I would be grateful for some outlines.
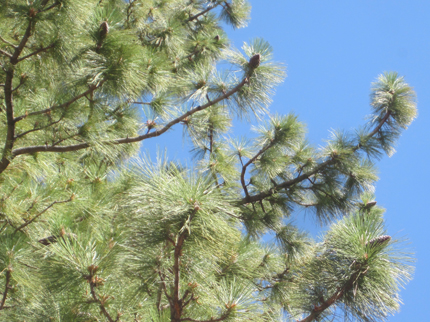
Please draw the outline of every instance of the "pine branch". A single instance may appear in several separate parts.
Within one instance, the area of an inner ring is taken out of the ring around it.
[[[53,202],[39,213],[30,220],[26,222],[17,228],[15,229],[15,233],[23,228],[24,228],[30,224],[53,206],[56,204],[66,203],[72,201],[74,196],[73,194],[68,200],[59,201],[55,201]]]
[[[186,235],[187,232],[183,232],[179,237],[174,250],[174,264],[173,268],[174,276],[174,283],[172,300],[171,311],[172,321],[180,321],[182,313],[183,307],[182,302],[179,297],[179,293],[180,289],[179,285],[180,281],[180,258],[182,254],[182,247],[185,240],[187,236]]]
[[[10,61],[12,65],[16,65],[18,62],[18,58],[22,52],[29,39],[31,35],[31,31],[34,26],[33,19],[31,18],[29,22],[28,26],[22,39],[21,40],[20,44],[17,46],[11,58],[10,57]],[[30,11],[30,16],[32,15]],[[34,16],[36,14],[35,12]]]
[[[151,103],[149,102],[141,102],[135,101],[131,103],[135,104],[146,105],[151,105]]]
[[[10,163],[11,159],[11,154],[13,147],[14,143],[15,129],[14,112],[13,103],[13,83],[14,72],[13,69],[8,69],[6,72],[6,76],[4,89],[5,97],[6,112],[7,124],[7,130],[5,144],[3,151],[2,157],[0,163],[0,173],[4,171]]]
[[[167,289],[166,282],[165,282],[163,274],[159,271],[158,272],[159,276],[161,281],[161,283],[164,293],[170,304],[171,306],[172,304],[172,297],[168,294]]]
[[[187,290],[182,298],[179,297],[180,287],[180,259],[182,256],[182,248],[184,243],[188,236],[188,230],[185,230],[180,233],[176,242],[174,246],[174,263],[172,268],[174,276],[173,295],[168,298],[170,303],[171,311],[171,318],[172,322],[177,322],[181,321],[182,312],[185,306],[184,299],[189,291]],[[196,202],[194,205],[194,209],[189,216],[188,221],[191,222],[200,208]]]
[[[46,109],[25,114],[15,118],[13,121],[18,122],[30,116],[45,114],[48,114],[55,110],[63,108],[68,108],[71,104],[84,97],[92,93],[97,89],[101,87],[101,86],[108,80],[104,79],[97,84],[98,85],[92,86],[89,89],[82,93],[59,105],[54,105]]]
[[[136,1],[137,0],[133,0],[131,1],[129,0],[129,5],[128,6],[126,12],[127,13],[126,16],[126,21],[128,25],[129,23],[130,17],[132,12],[132,8],[134,5]]]
[[[0,50],[0,54],[2,54],[7,57],[12,58],[12,54],[9,53],[1,49]]]
[[[337,161],[333,158],[328,160],[327,160],[316,167],[312,171],[303,174],[299,176],[294,179],[278,184],[274,187],[267,191],[257,194],[253,196],[243,198],[237,203],[240,205],[248,203],[253,203],[264,199],[274,194],[278,191],[289,187],[295,184],[303,181],[323,170],[330,165],[331,165]]]
[[[193,16],[192,16],[186,20],[185,19],[186,24],[188,22],[190,22],[196,19],[201,16],[220,5],[219,3],[217,4],[212,6],[207,8],[207,9],[204,10]]]
[[[9,289],[11,288],[9,284],[10,284],[11,275],[12,269],[13,268],[9,267],[6,270],[6,275],[5,290],[4,290],[2,299],[0,303],[0,310],[3,310],[5,307],[5,303]]]
[[[6,44],[14,48],[15,50],[17,47],[17,46],[10,42],[6,40],[1,36],[0,35],[0,40],[4,42]]]
[[[62,116],[58,121],[52,122],[48,124],[45,126],[29,130],[15,136],[15,140],[28,134],[33,132],[42,130],[43,129],[47,128],[51,126],[59,123],[63,118]]]
[[[20,80],[20,82],[16,88],[12,89],[12,92],[16,92],[25,82],[25,77],[21,77]]]
[[[208,320],[199,320],[190,318],[186,318],[180,319],[180,321],[184,321],[199,322],[217,322],[226,320],[229,316],[230,315],[230,311],[228,311],[221,316],[221,317],[216,319],[212,318]]]
[[[100,309],[103,314],[108,320],[110,322],[114,322],[118,320],[114,320],[110,315],[103,303],[98,297],[95,292],[95,290],[96,284],[91,280],[89,280],[90,287],[90,291],[93,298],[95,302],[99,304]],[[92,276],[91,277],[92,279]]]
[[[211,156],[213,152],[213,142],[214,140],[213,127],[211,123],[209,126],[209,131],[208,135],[209,139],[209,152]]]
[[[157,137],[161,135],[171,128],[174,125],[179,123],[188,117],[200,111],[204,110],[229,97],[238,91],[249,81],[245,77],[236,87],[213,100],[203,105],[197,107],[189,111],[168,123],[162,128],[153,132],[138,136],[118,139],[103,142],[106,144],[125,144],[137,142],[150,138]],[[69,152],[84,149],[90,147],[90,143],[81,143],[81,144],[62,146],[34,146],[18,148],[12,151],[13,157],[24,154],[30,154],[38,152]],[[68,102],[42,111],[34,112],[16,118],[18,121],[28,116],[33,115],[46,113],[55,108],[65,107],[69,105],[78,99],[88,94],[90,90],[77,96]],[[101,83],[97,86],[100,87]]]
[[[158,287],[157,296],[156,305],[158,312],[161,312],[162,309],[161,304],[163,289],[162,281]]]
[[[51,5],[39,11],[41,12],[45,12],[50,10],[55,7],[62,4],[60,3],[62,2],[56,1]],[[41,7],[44,7],[46,5],[49,0],[45,0],[41,5]]]
[[[12,151],[14,143],[15,129],[15,123],[13,101],[13,86],[14,68],[9,68],[5,69],[6,75],[4,90],[5,96],[6,113],[7,123],[7,132],[6,136],[5,145],[2,156],[0,162],[0,174],[7,168],[10,163],[13,156]],[[31,35],[31,31],[34,25],[32,17],[28,24],[28,26],[20,43],[16,48],[14,52],[10,58],[10,62],[12,66],[16,65],[18,62],[18,58],[22,52],[29,39]],[[30,16],[32,16],[31,9],[30,10]]]
[[[236,203],[241,205],[249,203],[253,203],[264,199],[271,196],[279,191],[290,187],[309,178],[314,175],[324,170],[328,167],[336,163],[338,159],[335,155],[329,159],[316,166],[312,171],[302,174],[298,176],[294,179],[276,185],[268,191],[261,192],[253,196],[247,196]],[[388,111],[385,115],[381,121],[375,128],[367,137],[370,138],[374,136],[387,121],[392,112]],[[361,148],[361,144],[360,143],[354,147],[351,151],[355,152]]]
[[[42,0],[40,4],[40,5],[42,8],[45,7],[50,0]]]
[[[272,142],[262,149],[244,165],[242,163],[241,180],[242,186],[245,193],[246,198],[248,198],[250,197],[248,192],[247,187],[245,183],[245,178],[246,168],[257,159],[257,158],[271,147],[273,146],[273,142]],[[241,161],[242,162],[242,158]]]
[[[3,232],[3,231],[6,227],[8,223],[9,225],[9,221],[8,220],[4,220],[4,224],[0,229],[0,233]]]
[[[184,308],[189,305],[190,302],[191,304],[191,301],[198,299],[194,297],[194,293],[192,291],[186,290],[186,291],[183,296],[181,300],[182,303]],[[187,300],[186,301],[186,297],[190,294],[190,298]]]
[[[368,136],[371,137],[373,137],[381,128],[388,119],[391,114],[391,112],[389,109],[378,125]]]
[[[55,43],[54,43],[50,45],[49,46],[40,48],[37,50],[17,60],[17,62],[20,62],[24,60],[41,52],[47,51],[55,46]]]
[[[348,279],[343,287],[338,289],[338,291],[334,293],[331,297],[324,301],[322,301],[322,304],[318,306],[314,306],[314,307],[310,314],[305,318],[296,322],[311,322],[318,318],[318,316],[324,312],[328,308],[344,296],[344,294],[353,288],[355,282],[362,272],[359,270],[350,276],[352,277]]]
[[[191,110],[177,118],[168,123],[161,129],[148,134],[143,135],[135,137],[126,138],[114,140],[113,139],[112,143],[117,144],[130,143],[134,142],[138,142],[148,138],[155,137],[159,136],[164,133],[174,125],[184,120],[190,116],[198,112],[206,109],[227,98],[231,96],[237,92],[249,81],[245,77],[239,84],[229,91],[207,103],[203,105],[197,107]]]

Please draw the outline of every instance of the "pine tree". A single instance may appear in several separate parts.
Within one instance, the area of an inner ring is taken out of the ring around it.
[[[388,235],[384,227],[383,210],[374,200],[373,185],[377,179],[375,163],[384,153],[391,155],[397,138],[416,116],[415,93],[403,78],[392,72],[381,74],[373,84],[371,95],[372,116],[367,124],[354,133],[334,132],[324,148],[314,148],[305,138],[305,128],[296,115],[269,115],[268,108],[274,90],[286,75],[282,65],[272,61],[272,47],[262,39],[256,39],[239,50],[231,47],[222,26],[246,27],[251,7],[245,0],[0,0],[0,154],[0,321],[199,321],[333,321],[343,311],[343,320],[373,321],[384,320],[400,308],[399,288],[411,278],[413,259],[400,241]],[[156,163],[148,156],[138,159],[139,142],[163,136],[170,129],[181,127],[195,149],[195,167],[186,167],[162,154]],[[289,221],[291,214],[304,209],[313,213],[320,222],[330,224],[330,229],[316,241]],[[252,142],[227,136],[235,117],[259,121]],[[274,236],[275,243],[263,242],[266,235]]]

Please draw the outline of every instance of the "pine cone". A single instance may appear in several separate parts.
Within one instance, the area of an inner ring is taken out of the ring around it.
[[[364,208],[369,209],[376,205],[378,203],[375,201],[371,201],[373,202],[367,202]]]
[[[251,57],[248,64],[251,69],[253,69],[257,68],[260,64],[261,60],[261,56],[260,54],[256,54],[252,57]]]
[[[100,38],[103,39],[105,38],[109,31],[109,26],[107,22],[105,21],[104,20],[101,24],[99,29],[100,33]]]
[[[220,39],[220,36],[218,35],[217,34],[214,38],[216,42],[217,40],[217,43]]]
[[[57,237],[52,235],[53,236],[51,236],[44,238],[43,238],[37,241],[43,245],[47,246],[51,244],[56,242],[57,241]]]
[[[372,239],[366,243],[366,246],[374,247],[382,245],[387,243],[391,240],[391,236],[385,235],[381,235],[383,236],[379,236]]]

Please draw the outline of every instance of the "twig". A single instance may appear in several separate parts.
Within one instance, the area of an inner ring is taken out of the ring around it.
[[[9,222],[7,221],[9,220],[5,220],[5,224],[1,227],[0,232],[1,233],[5,228]]]
[[[53,8],[59,5],[61,3],[57,1],[58,2],[56,2],[50,6],[40,11],[40,12],[44,12],[48,11]]]
[[[1,36],[0,35],[0,40],[4,42],[4,43],[9,45],[13,47],[15,50],[17,47],[17,46],[10,42],[6,40]]]
[[[4,54],[2,55],[6,56],[10,58],[12,57],[12,54],[9,53],[1,49],[0,50],[0,54]]]
[[[322,304],[314,307],[309,315],[305,318],[296,322],[309,322],[313,321],[328,308],[332,305],[338,300],[343,297],[343,296],[347,291],[351,290],[354,285],[354,284],[361,273],[361,271],[360,270],[351,275],[351,277],[346,281],[345,285],[336,292],[329,298],[325,301],[322,301]]]
[[[210,143],[209,149],[210,155],[212,155],[213,149],[213,126],[211,123],[209,126],[209,135],[208,133],[209,141],[209,145]]]
[[[26,222],[17,228],[16,227],[15,233],[23,228],[24,228],[30,224],[44,213],[48,210],[54,205],[57,204],[70,202],[74,199],[72,197],[67,200],[59,201],[55,201],[53,202],[38,214],[35,216],[30,220]]]
[[[151,105],[151,103],[149,102],[139,102],[135,101],[137,102],[130,102],[134,104],[147,105]]]
[[[2,299],[0,303],[0,309],[1,311],[4,307],[5,302],[7,297],[7,294],[10,288],[9,284],[10,284],[11,275],[12,269],[13,268],[9,267],[6,270],[6,275],[5,290],[4,290]]]
[[[21,77],[20,82],[16,88],[12,89],[12,92],[14,92],[18,90],[24,83],[25,82],[23,78],[22,79]]]
[[[250,198],[247,187],[245,183],[245,175],[247,167],[252,163],[262,154],[266,151],[273,146],[273,142],[272,142],[263,148],[253,157],[244,165],[242,164],[241,181],[243,189],[245,193],[246,198]],[[241,161],[242,163],[242,158]]]
[[[24,60],[41,52],[45,51],[54,47],[55,45],[55,43],[52,44],[46,47],[41,48],[21,58],[16,61],[19,62],[20,62]]]
[[[28,134],[32,132],[38,131],[49,127],[60,122],[61,121],[63,117],[62,116],[59,120],[48,124],[48,125],[41,127],[26,131],[20,134],[15,136],[15,139],[17,139]]]
[[[132,1],[129,0],[129,6],[127,8],[126,13],[127,11],[127,16],[126,21],[128,25],[129,23],[130,17],[132,12],[132,8],[135,3],[136,0],[132,0]]]
[[[74,97],[68,101],[63,103],[59,105],[54,105],[46,109],[25,114],[15,118],[14,121],[15,123],[20,121],[25,118],[31,116],[43,114],[48,114],[54,110],[57,109],[66,108],[81,98],[84,97],[102,86],[106,81],[106,79],[101,80],[96,86],[93,86],[86,91]]]
[[[202,15],[203,15],[213,9],[220,5],[219,3],[213,6],[209,7],[208,8],[193,16],[192,16],[186,20],[185,19],[186,24],[188,22],[190,22],[196,19]]]
[[[93,281],[89,280],[90,287],[90,291],[93,298],[95,302],[99,303],[99,305],[100,309],[103,314],[108,320],[110,322],[115,322],[108,312],[107,311],[104,305],[100,299],[97,296],[95,292],[95,289],[96,285]],[[93,277],[92,275],[91,278]]]
[[[383,125],[388,119],[391,114],[391,112],[389,109],[388,111],[384,116],[378,125],[368,136],[371,137],[377,133],[381,128]]]

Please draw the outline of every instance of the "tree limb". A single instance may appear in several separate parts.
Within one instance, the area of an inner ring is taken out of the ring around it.
[[[7,131],[4,149],[0,162],[0,174],[7,168],[10,163],[13,156],[12,151],[14,143],[15,129],[15,123],[13,103],[13,85],[14,69],[9,67],[10,68],[5,69],[6,75],[4,90],[5,96],[6,113],[7,123]],[[18,58],[25,46],[28,40],[31,35],[31,31],[33,26],[33,19],[30,19],[28,26],[21,41],[19,45],[15,47],[15,51],[10,58],[10,63],[15,66],[18,62]]]
[[[6,76],[4,89],[6,110],[7,128],[6,138],[3,152],[2,157],[0,163],[0,173],[5,169],[6,169],[10,162],[13,147],[14,143],[15,129],[14,113],[13,102],[13,83],[14,72],[13,69],[8,69],[6,72]]]
[[[332,165],[338,161],[338,158],[333,157],[316,166],[312,171],[302,174],[291,180],[286,181],[280,184],[275,185],[271,190],[261,192],[253,196],[247,196],[236,203],[242,205],[248,203],[252,203],[266,198],[272,195],[278,191],[289,187],[295,184],[307,179],[331,165]],[[392,112],[388,111],[384,116],[381,121],[371,133],[366,137],[371,138],[376,134],[389,118]],[[355,152],[361,148],[361,144],[360,143],[354,147],[351,151]]]
[[[11,58],[10,57],[10,61],[12,65],[16,65],[18,62],[18,58],[22,52],[29,39],[31,35],[31,31],[33,27],[33,22],[32,18],[29,22],[28,26],[22,39],[21,40],[20,44],[17,46]]]
[[[203,105],[194,108],[168,123],[162,128],[153,132],[134,137],[122,138],[103,142],[106,144],[124,144],[138,142],[146,139],[160,136],[168,130],[174,125],[181,122],[188,117],[198,112],[208,108],[238,92],[249,80],[245,77],[236,87],[213,100]],[[26,154],[30,154],[38,152],[69,152],[84,149],[90,147],[90,143],[83,143],[79,144],[66,146],[45,146],[47,145],[24,147],[15,149],[12,153],[14,157],[18,155]],[[55,108],[58,108],[70,105],[73,102],[89,93],[89,91],[87,91],[79,95],[68,102],[58,106],[55,106],[45,110],[31,113],[15,118],[18,121],[30,115],[42,114]]]

